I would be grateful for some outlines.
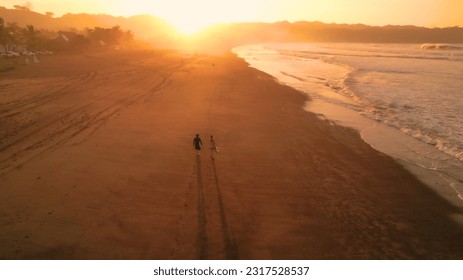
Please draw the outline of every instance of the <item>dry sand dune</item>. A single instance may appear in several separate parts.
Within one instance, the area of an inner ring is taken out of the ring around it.
[[[374,150],[363,142],[355,131],[335,125],[303,110],[305,97],[296,91],[278,84],[269,76],[250,68],[242,61],[231,55],[217,56],[185,56],[165,51],[142,51],[125,53],[45,57],[39,65],[22,66],[13,71],[1,73],[0,90],[0,259],[459,259],[463,257],[462,227],[451,219],[452,215],[461,214],[461,206],[453,205],[439,197],[411,175],[392,159]],[[198,155],[193,150],[192,139],[199,132],[205,146]],[[209,147],[209,136],[213,134],[220,153],[212,153]]]

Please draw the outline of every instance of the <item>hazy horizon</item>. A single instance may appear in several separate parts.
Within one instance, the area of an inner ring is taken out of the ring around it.
[[[326,23],[351,24],[363,24],[376,26],[393,25],[410,25],[426,27],[438,27],[463,26],[463,20],[460,16],[463,12],[463,2],[456,0],[388,0],[358,0],[354,1],[336,0],[315,0],[311,1],[297,0],[283,0],[267,1],[263,0],[249,1],[239,0],[233,1],[207,0],[187,1],[177,0],[149,2],[140,0],[127,1],[96,0],[98,1],[82,0],[77,2],[66,0],[38,0],[36,1],[27,1],[32,5],[32,10],[41,13],[52,12],[58,17],[68,13],[108,14],[108,15],[128,17],[141,14],[149,14],[164,20],[184,33],[193,33],[211,25],[235,22],[318,21]],[[9,9],[16,5],[24,5],[28,2],[13,0],[4,0],[2,5]]]

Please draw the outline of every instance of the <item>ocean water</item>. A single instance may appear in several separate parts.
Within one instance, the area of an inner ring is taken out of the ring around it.
[[[463,45],[426,44],[422,45],[406,44],[352,44],[330,43],[287,43],[283,44],[250,45],[238,47],[233,50],[236,54],[247,61],[251,66],[271,75],[281,83],[288,85],[308,95],[311,100],[306,108],[340,123],[358,129],[366,142],[385,153],[438,175],[443,181],[441,188],[447,187],[463,201]]]

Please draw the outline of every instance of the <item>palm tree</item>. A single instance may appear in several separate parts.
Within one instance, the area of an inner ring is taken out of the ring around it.
[[[20,43],[26,43],[28,47],[36,47],[37,40],[37,36],[38,32],[35,29],[33,25],[26,25],[28,26],[24,29],[23,30],[23,42]]]
[[[6,31],[4,25],[4,19],[0,17],[0,43],[3,43],[4,47],[5,54],[7,53],[6,38]]]

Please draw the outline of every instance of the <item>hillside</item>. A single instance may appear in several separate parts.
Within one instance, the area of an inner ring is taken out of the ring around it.
[[[118,26],[125,30],[131,30],[136,38],[150,43],[158,47],[184,47],[188,45],[198,50],[227,49],[237,45],[250,43],[299,41],[308,42],[342,42],[365,43],[463,43],[463,28],[459,27],[437,28],[430,28],[411,26],[371,26],[360,24],[327,24],[319,22],[309,22],[303,21],[291,23],[286,21],[273,23],[244,23],[220,24],[211,27],[191,38],[182,38],[167,22],[152,15],[140,15],[129,17],[117,17],[109,15],[75,14],[67,14],[56,18],[31,11],[7,9],[0,6],[0,16],[8,23],[16,23],[21,26],[32,25],[37,29],[46,29],[51,31],[66,30],[82,30],[88,28],[101,27],[106,28]]]
[[[77,14],[67,14],[60,17],[52,17],[32,11],[17,10],[0,7],[0,16],[4,19],[6,23],[15,23],[20,26],[33,25],[37,30],[44,29],[51,31],[57,31],[80,30],[97,27],[108,28],[115,26],[119,26],[125,30],[131,30],[135,36],[139,39],[151,42],[158,41],[161,37],[163,42],[171,42],[177,38],[173,31],[173,27],[169,26],[165,21],[150,15],[140,15],[129,17],[117,17],[109,15]]]

